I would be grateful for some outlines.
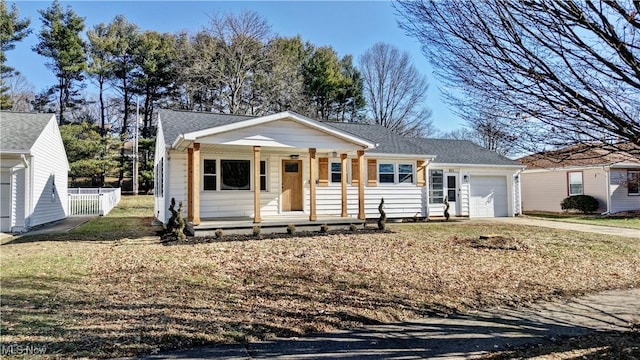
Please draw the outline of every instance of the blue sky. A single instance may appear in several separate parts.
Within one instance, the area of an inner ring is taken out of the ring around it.
[[[418,42],[405,34],[397,25],[397,18],[391,3],[386,1],[363,1],[349,2],[327,1],[290,1],[228,2],[206,1],[183,2],[171,1],[61,1],[62,6],[70,5],[77,14],[85,18],[86,29],[102,22],[109,23],[117,14],[122,14],[130,21],[138,25],[140,29],[174,33],[183,30],[193,33],[206,27],[212,14],[253,10],[265,18],[272,27],[273,33],[283,36],[300,35],[304,41],[309,41],[318,46],[332,46],[340,56],[351,54],[356,61],[364,51],[379,41],[391,44],[408,53],[416,67],[429,79],[430,85],[426,101],[433,112],[431,119],[436,127],[444,132],[462,126],[462,121],[443,104],[437,82],[432,73],[432,68],[422,53]],[[52,2],[32,1],[15,1],[21,18],[30,17],[33,33],[26,39],[16,44],[16,49],[7,52],[7,65],[17,68],[35,87],[38,92],[56,81],[44,64],[46,59],[31,50],[37,41],[37,35],[42,25],[37,10],[47,8]],[[8,0],[6,5],[10,6],[15,2]]]

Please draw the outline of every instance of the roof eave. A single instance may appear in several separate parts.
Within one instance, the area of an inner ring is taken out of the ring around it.
[[[517,169],[524,169],[525,167],[524,165],[512,164],[514,165],[500,164],[476,164],[456,163],[431,163],[436,166],[449,167],[465,167],[478,168],[485,167],[483,168],[490,167],[494,168]]]
[[[368,157],[385,158],[401,158],[422,159],[426,159],[433,160],[437,157],[435,155],[419,154],[413,154],[391,153],[376,153],[372,152],[370,153],[368,152],[364,154]]]
[[[31,155],[31,150],[21,150],[9,149],[11,150],[0,149],[0,155],[13,155],[17,156],[24,155]]]

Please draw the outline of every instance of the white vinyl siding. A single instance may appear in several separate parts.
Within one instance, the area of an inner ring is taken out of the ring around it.
[[[613,213],[630,210],[640,210],[640,196],[636,195],[628,195],[628,174],[627,169],[611,169],[610,174],[610,179],[611,183],[610,187],[611,205],[610,211]]]
[[[32,189],[33,193],[33,211],[28,226],[34,226],[66,218],[68,211],[68,195],[67,188],[68,164],[65,149],[57,125],[55,117],[53,116],[32,147],[31,151],[32,155],[33,179]]]
[[[164,139],[161,119],[159,119],[158,124],[155,148],[154,164],[160,177],[161,181],[156,178],[154,182],[156,189],[154,196],[154,215],[159,221],[166,222],[165,216],[168,211],[168,202],[165,196],[167,193],[167,183],[170,180],[166,174],[170,174],[167,172],[169,165],[166,146]]]

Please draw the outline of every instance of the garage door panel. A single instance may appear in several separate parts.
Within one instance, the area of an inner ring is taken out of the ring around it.
[[[11,193],[10,176],[10,172],[6,171],[0,171],[0,231],[5,232],[9,232],[11,229],[11,221],[10,217],[11,213]]]
[[[508,216],[508,207],[507,184],[506,177],[500,176],[475,176],[471,178],[470,187],[470,217],[501,217]]]

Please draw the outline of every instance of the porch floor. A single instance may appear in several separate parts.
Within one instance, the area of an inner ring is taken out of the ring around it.
[[[201,223],[193,227],[197,236],[203,236],[212,235],[217,229],[221,229],[226,233],[242,233],[251,232],[254,226],[260,226],[262,233],[285,232],[287,228],[291,223],[295,226],[297,231],[319,230],[321,225],[326,224],[331,228],[348,228],[352,223],[361,227],[366,221],[353,217],[325,216],[318,216],[316,221],[310,221],[308,215],[300,215],[291,215],[267,217],[263,217],[261,223],[254,223],[251,217],[208,218],[201,219]]]

